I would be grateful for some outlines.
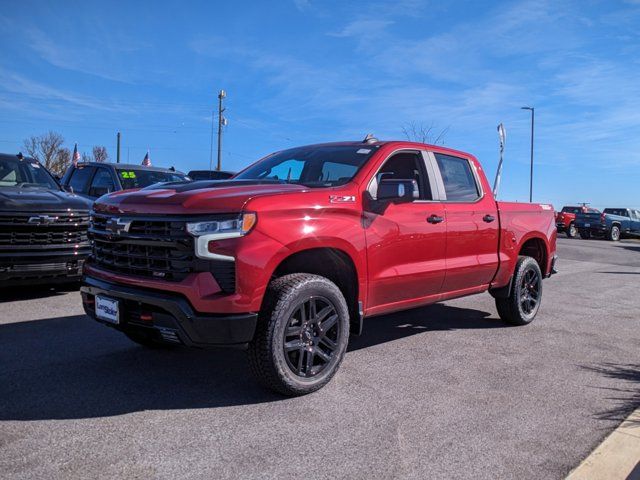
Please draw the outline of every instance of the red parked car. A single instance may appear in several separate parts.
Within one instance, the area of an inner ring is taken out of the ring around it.
[[[556,223],[558,232],[563,232],[570,238],[574,238],[578,235],[578,230],[575,225],[575,218],[578,213],[600,213],[599,210],[585,206],[564,206],[561,211],[556,213]]]
[[[496,202],[480,164],[472,155],[443,147],[400,141],[381,142],[368,137],[365,141],[324,144],[288,149],[267,156],[227,181],[164,184],[135,191],[117,192],[100,198],[95,204],[92,219],[93,254],[85,266],[82,294],[86,314],[151,348],[162,343],[202,347],[212,345],[247,345],[251,370],[262,384],[286,395],[300,395],[319,389],[331,379],[342,361],[350,335],[362,333],[363,319],[486,291],[494,295],[499,316],[510,324],[528,325],[538,312],[542,296],[542,279],[555,272],[556,230],[551,205]]]

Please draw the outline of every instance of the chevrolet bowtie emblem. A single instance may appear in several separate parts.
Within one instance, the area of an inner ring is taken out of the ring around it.
[[[110,218],[106,223],[105,227],[106,231],[114,235],[119,235],[123,233],[127,233],[131,225],[131,220],[124,220],[120,218]]]
[[[46,215],[40,215],[36,216],[33,216],[28,219],[28,223],[31,224],[37,224],[42,225],[54,223],[57,219],[59,217],[54,217]]]

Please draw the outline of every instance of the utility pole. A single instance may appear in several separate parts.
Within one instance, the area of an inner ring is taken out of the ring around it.
[[[530,161],[530,196],[529,201],[532,202],[532,197],[533,175],[534,150],[534,134],[535,112],[535,108],[533,107],[526,106],[520,108],[526,110],[531,110],[531,130]]]
[[[120,159],[121,141],[121,133],[119,132],[117,132],[117,163],[120,163]]]
[[[210,157],[209,170],[212,171],[213,167],[212,168],[213,156],[213,151],[214,133],[215,113],[216,112],[212,110],[212,120],[211,129],[210,150]]]
[[[217,166],[216,170],[221,171],[221,158],[222,134],[222,130],[223,126],[226,126],[227,122],[223,115],[225,108],[223,108],[223,100],[226,96],[226,92],[224,90],[220,90],[218,97],[219,101],[218,116],[218,138],[217,161]]]

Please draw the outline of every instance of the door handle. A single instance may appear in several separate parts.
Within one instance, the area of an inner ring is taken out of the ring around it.
[[[444,219],[443,217],[433,214],[427,218],[427,222],[430,223],[435,224],[440,223],[444,221]]]
[[[495,219],[495,217],[491,215],[488,214],[484,216],[483,219],[484,222],[489,223],[493,222]]]

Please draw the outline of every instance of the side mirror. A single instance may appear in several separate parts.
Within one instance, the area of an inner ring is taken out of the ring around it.
[[[73,187],[70,185],[61,185],[61,188],[66,192],[74,194]]]
[[[382,200],[393,201],[396,203],[407,203],[419,198],[419,191],[417,182],[415,180],[395,179],[385,179],[383,178],[378,185],[377,194],[377,200]]]

